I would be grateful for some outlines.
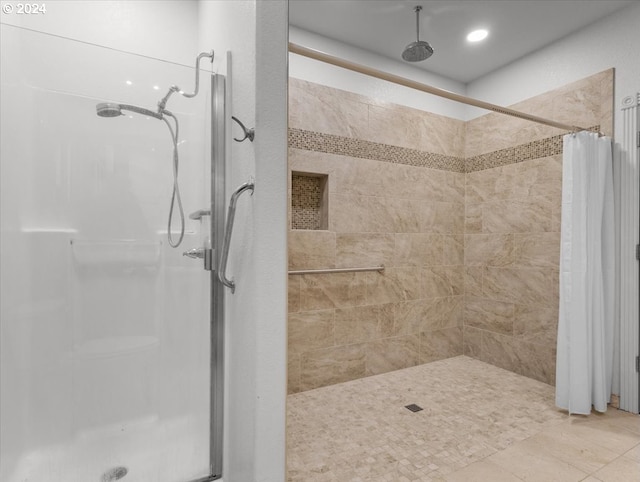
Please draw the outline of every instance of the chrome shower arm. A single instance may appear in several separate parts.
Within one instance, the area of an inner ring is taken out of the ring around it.
[[[211,62],[213,62],[214,56],[214,51],[212,50],[209,52],[203,52],[198,55],[196,60],[195,71],[195,88],[194,92],[190,94],[184,92],[176,85],[172,85],[169,89],[167,93],[158,103],[158,113],[163,113],[165,109],[167,102],[171,95],[175,92],[179,92],[183,96],[187,98],[193,98],[198,94],[199,90],[199,86],[200,60],[206,57],[211,59]]]
[[[210,62],[213,63],[214,57],[214,51],[212,50],[209,52],[203,52],[198,55],[196,61],[195,67],[196,71],[195,76],[195,88],[193,93],[189,94],[178,90],[184,97],[190,98],[194,97],[198,94],[199,90],[199,73],[200,67],[199,67],[201,58],[211,58]]]

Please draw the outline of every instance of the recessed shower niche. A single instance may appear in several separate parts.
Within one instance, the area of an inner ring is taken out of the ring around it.
[[[291,228],[295,230],[328,230],[328,175],[315,173],[297,172],[293,171],[291,181]]]

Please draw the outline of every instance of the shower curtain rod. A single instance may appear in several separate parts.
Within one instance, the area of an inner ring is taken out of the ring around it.
[[[324,53],[317,50],[289,42],[289,52],[327,63],[383,80],[411,88],[472,106],[550,126],[574,132],[590,129],[562,123],[529,114],[465,96],[431,86],[399,76],[375,69]]]

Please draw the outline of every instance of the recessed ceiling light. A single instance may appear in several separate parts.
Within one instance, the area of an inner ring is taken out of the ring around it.
[[[477,42],[485,39],[488,35],[488,31],[484,29],[479,29],[469,33],[466,38],[467,38],[467,41],[472,42]]]

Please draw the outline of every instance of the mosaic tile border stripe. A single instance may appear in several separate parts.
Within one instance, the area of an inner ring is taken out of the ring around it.
[[[465,159],[465,172],[472,172],[489,169],[534,159],[562,154],[563,144],[563,134],[539,140],[513,147],[499,150],[476,156]]]
[[[294,128],[289,128],[289,147],[313,151],[381,161],[456,172],[464,172],[465,166],[464,159],[456,157],[443,155],[385,144],[310,131]]]
[[[534,141],[509,148],[499,150],[472,157],[465,159],[465,172],[472,172],[489,169],[530,160],[562,154],[563,148],[563,138],[565,134],[558,135]],[[600,132],[600,125],[589,127],[589,131]]]
[[[562,153],[563,141],[564,134],[554,136],[468,158],[467,159],[433,153],[330,134],[321,133],[294,128],[290,128],[288,138],[290,147],[313,151],[382,161],[463,173],[484,170],[539,158],[557,155]],[[599,125],[588,128],[596,133],[601,129]]]

